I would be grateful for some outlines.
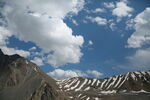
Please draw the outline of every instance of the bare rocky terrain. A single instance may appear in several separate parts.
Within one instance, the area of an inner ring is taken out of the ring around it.
[[[141,71],[129,72],[125,74],[120,75],[102,79],[96,79],[88,78],[76,77],[59,81],[57,81],[53,79],[40,70],[38,66],[37,65],[22,57],[18,55],[11,55],[13,56],[4,55],[2,51],[0,49],[0,100],[150,100],[150,71]]]
[[[32,63],[24,58],[19,56],[20,55],[11,55],[13,56],[4,55],[0,49],[0,100],[66,100],[66,97],[65,97],[63,92],[61,92],[57,85],[55,80],[48,76],[38,68],[38,66],[33,63]]]

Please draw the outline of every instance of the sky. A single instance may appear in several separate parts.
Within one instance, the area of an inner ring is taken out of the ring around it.
[[[109,77],[115,75],[123,74],[131,71],[142,70],[150,70],[150,4],[150,0],[0,0],[0,47],[4,53],[10,55],[14,54],[18,54],[24,57],[37,64],[40,68],[42,70],[50,76],[57,80],[60,80],[73,77],[81,77],[100,78]]]

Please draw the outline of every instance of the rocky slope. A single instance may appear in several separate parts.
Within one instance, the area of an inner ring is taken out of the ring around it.
[[[85,78],[79,77],[58,81],[53,80],[52,78],[48,76],[43,72],[33,63],[32,63],[26,59],[17,55],[7,56],[9,55],[4,55],[2,51],[0,49],[0,100],[150,100],[150,71],[142,71],[130,72],[126,74],[115,76],[113,76],[109,78],[99,79]]]
[[[59,89],[56,83],[56,81],[51,78],[44,73],[33,63],[32,63],[24,58],[19,56],[20,55],[11,55],[13,56],[4,55],[2,51],[0,49],[0,100],[66,100],[66,98],[62,92]]]
[[[57,82],[62,90],[62,91],[66,92],[67,96],[68,94],[70,98],[70,100],[150,100],[150,71],[138,71],[134,72],[129,72],[126,74],[110,77],[111,78],[99,79],[81,78],[82,77],[68,79],[60,81]]]

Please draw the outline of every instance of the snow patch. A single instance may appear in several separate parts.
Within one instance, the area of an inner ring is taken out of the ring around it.
[[[81,86],[74,91],[77,91],[81,90],[82,87],[87,83],[88,79],[85,79],[85,80]]]
[[[91,85],[95,85],[94,84],[97,80],[98,79],[93,79],[93,81]]]
[[[71,90],[75,89],[79,84],[80,82],[79,80],[74,87],[71,87]]]
[[[90,100],[90,97],[89,97],[85,100]]]
[[[26,59],[26,64],[30,64],[29,63]]]
[[[141,89],[140,91],[130,91],[133,93],[150,93],[150,92],[144,91],[146,90]]]
[[[102,88],[105,83],[107,80],[105,79],[102,83],[100,88]]]
[[[101,91],[102,94],[111,94],[116,93],[116,90],[110,90],[106,91]]]
[[[95,100],[99,100],[100,99],[96,97]]]
[[[86,87],[84,91],[86,91],[90,89],[90,87],[87,87],[87,89]]]

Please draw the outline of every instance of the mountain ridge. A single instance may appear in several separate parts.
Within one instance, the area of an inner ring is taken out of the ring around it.
[[[49,76],[47,75],[39,69],[37,65],[22,57],[16,54],[15,55],[7,56],[9,55],[4,55],[0,49],[0,100],[66,100],[65,94],[61,92],[57,84],[56,85],[56,81]]]
[[[0,100],[150,100],[150,70],[146,71],[141,71],[129,72],[125,74],[120,75],[116,75],[114,76],[101,79],[90,78],[76,77],[68,79],[58,81],[45,74],[37,65],[22,57],[16,54],[14,55],[8,56],[10,55],[6,55],[0,50]]]
[[[149,100],[150,98],[150,72],[149,70],[147,71],[141,71],[129,72],[126,74],[119,75],[110,77],[108,78],[100,79],[84,78],[78,77],[64,80],[60,81],[58,81],[58,85],[59,84],[61,89],[67,93],[70,97],[71,98],[77,98],[77,100],[87,100],[85,99],[93,100],[96,98],[104,100],[106,100],[102,98],[107,95],[107,97],[118,94],[120,94],[124,96],[125,94],[129,94],[138,95],[146,94],[147,97],[145,100]],[[143,100],[142,98],[140,99],[141,98],[135,99]],[[111,99],[114,100],[120,100],[118,99]],[[147,96],[148,93],[149,96]],[[70,99],[73,100],[75,99]],[[132,98],[132,96],[130,97]],[[132,100],[134,99],[130,99]]]

